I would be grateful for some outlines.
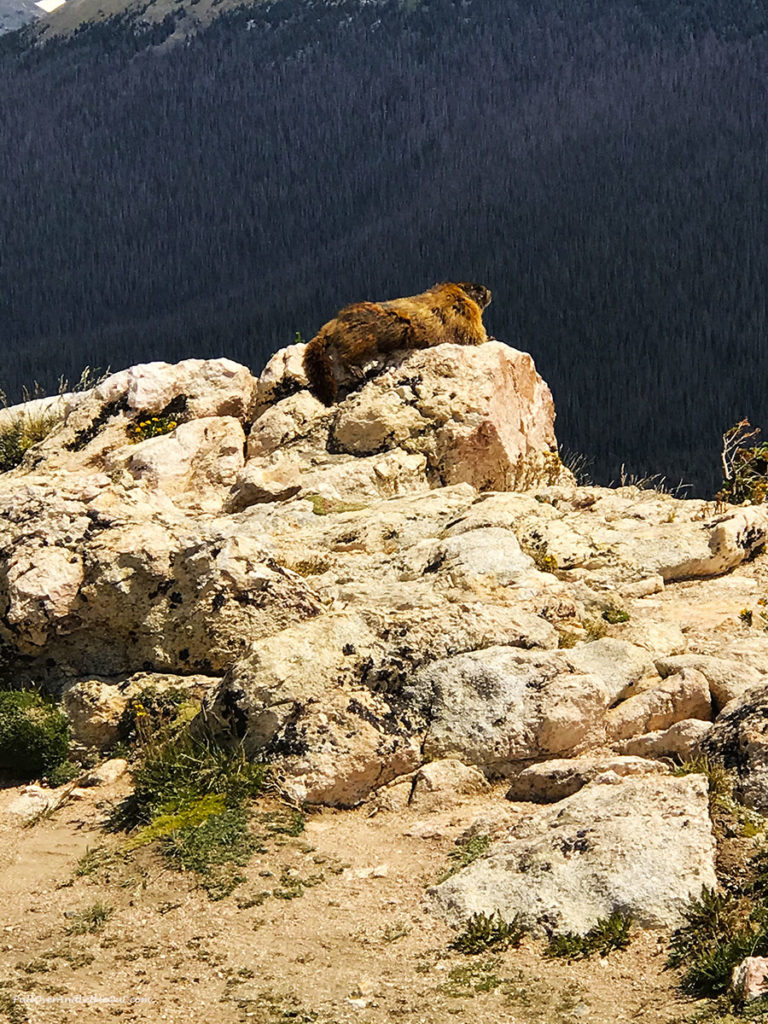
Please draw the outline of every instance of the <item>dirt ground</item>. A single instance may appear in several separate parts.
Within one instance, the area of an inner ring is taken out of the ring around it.
[[[447,868],[455,839],[478,820],[484,832],[532,809],[504,801],[504,787],[431,813],[322,810],[307,817],[305,831],[297,837],[275,835],[243,872],[247,879],[222,901],[212,901],[191,876],[172,871],[151,848],[108,860],[87,874],[76,874],[97,860],[100,846],[115,851],[124,840],[101,829],[105,811],[125,791],[125,782],[92,791],[30,827],[0,830],[0,980],[0,1019],[38,1024],[89,1024],[93,1021],[264,1024],[292,1021],[325,1024],[404,1022],[427,1024],[457,1020],[473,1024],[554,1024],[587,1021],[591,1024],[669,1024],[689,1018],[696,1006],[676,991],[676,974],[664,970],[665,936],[637,932],[628,950],[572,964],[542,958],[543,943],[530,940],[501,954],[462,955],[448,948],[454,933],[430,913],[428,889]],[[91,931],[80,931],[77,916],[99,904],[108,917]],[[19,791],[7,787],[0,792],[0,807]]]
[[[228,897],[214,902],[190,874],[172,871],[152,847],[120,856],[126,838],[104,832],[106,814],[129,789],[126,780],[94,789],[28,828],[0,823],[0,1015],[14,1024],[89,1024],[113,1019],[128,1024],[280,1024],[286,1022],[329,1024],[442,1024],[455,1020],[472,1024],[679,1024],[690,1020],[725,1021],[707,1002],[692,1002],[677,989],[677,973],[664,969],[667,935],[635,931],[628,950],[572,964],[543,958],[544,943],[525,938],[519,949],[467,957],[449,949],[453,932],[430,912],[428,890],[448,868],[456,839],[469,828],[492,833],[534,808],[505,801],[503,783],[484,796],[459,799],[444,809],[371,812],[370,805],[351,811],[321,810],[308,814],[302,835],[272,835],[243,871],[245,879]],[[760,613],[759,597],[768,596],[768,572],[759,561],[717,580],[680,583],[634,604],[633,617],[647,615],[681,624],[692,650],[715,652],[730,641],[764,635],[741,622],[738,611],[748,604]],[[19,788],[0,781],[0,818]],[[77,924],[96,905],[105,920],[84,931]]]

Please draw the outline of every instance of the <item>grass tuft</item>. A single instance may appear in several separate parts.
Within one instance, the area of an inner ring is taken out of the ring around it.
[[[0,426],[0,473],[7,472],[17,467],[22,461],[26,452],[36,444],[45,439],[59,421],[59,417],[52,414],[22,412],[12,420]]]
[[[726,805],[732,800],[733,786],[733,779],[727,770],[718,762],[711,760],[705,755],[700,755],[683,763],[672,772],[675,776],[680,777],[692,774],[702,774],[706,776],[709,789],[709,798],[710,812],[719,805]]]
[[[114,912],[113,908],[99,901],[73,916],[70,924],[65,931],[69,935],[92,933],[101,929]]]
[[[438,884],[451,877],[484,855],[490,847],[492,841],[490,836],[486,834],[479,834],[457,842],[455,849],[451,850],[448,855],[451,865],[448,869],[441,874]]]

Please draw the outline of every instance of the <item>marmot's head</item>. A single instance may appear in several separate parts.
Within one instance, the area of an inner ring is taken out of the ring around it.
[[[481,284],[473,282],[458,282],[458,286],[478,305],[481,311],[485,309],[491,301],[492,293],[488,288]]]

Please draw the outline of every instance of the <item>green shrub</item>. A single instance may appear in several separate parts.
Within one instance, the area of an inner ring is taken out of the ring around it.
[[[583,935],[570,932],[552,936],[545,954],[549,958],[564,958],[569,960],[584,959],[596,954],[604,957],[613,950],[626,948],[630,940],[629,934],[632,921],[628,914],[614,913],[607,918],[598,920],[597,924]]]
[[[49,701],[36,692],[28,691],[0,691],[0,767],[28,778],[52,771],[66,761],[69,747],[69,727],[67,718]]]
[[[70,760],[65,760],[46,772],[44,778],[45,783],[49,786],[55,788],[65,785],[73,781],[83,770],[82,766],[78,763]]]
[[[324,497],[318,494],[311,494],[304,496],[306,500],[311,502],[313,511],[315,515],[321,516],[351,511],[357,511],[367,508],[365,504],[341,501],[343,500]]]
[[[199,710],[200,702],[191,698],[186,690],[180,687],[171,687],[162,691],[152,686],[147,686],[129,700],[118,723],[118,741],[123,744],[130,744],[140,740],[146,740],[160,732],[170,734],[176,727],[187,723]]]
[[[221,899],[244,879],[235,867],[244,865],[259,846],[259,839],[250,831],[246,802],[262,793],[267,777],[268,767],[248,761],[242,749],[230,750],[218,746],[211,741],[193,736],[188,727],[174,733],[172,724],[151,737],[143,738],[141,720],[137,718],[139,750],[133,773],[134,793],[115,811],[111,827],[130,831],[126,852],[157,842],[170,866],[195,872],[212,899]],[[292,830],[300,827],[292,818],[290,824]]]
[[[744,901],[733,895],[705,888],[700,898],[691,900],[684,912],[685,924],[673,933],[669,946],[667,967],[683,967],[682,986],[684,990],[699,996],[715,996],[728,990],[733,970],[746,956],[765,956],[768,952],[768,925],[766,906],[758,902],[745,912]]]
[[[615,607],[603,610],[602,617],[606,622],[612,625],[620,624],[629,621],[630,615],[623,609]]]
[[[473,914],[469,920],[465,929],[451,944],[451,948],[466,954],[477,954],[492,949],[501,951],[511,946],[518,946],[525,931],[517,914],[511,922],[505,922],[498,911],[489,916],[483,913]]]
[[[208,740],[195,738],[186,731],[169,738],[160,737],[147,743],[141,748],[133,771],[134,791],[120,810],[118,825],[129,828],[148,823],[162,814],[172,813],[209,794],[223,796],[227,806],[233,806],[260,793],[264,788],[268,770],[266,766],[248,761],[242,749],[228,750]]]
[[[768,443],[754,443],[761,432],[760,428],[752,428],[748,420],[742,420],[723,434],[721,458],[724,479],[720,490],[716,496],[719,502],[760,504],[765,501],[768,490]]]

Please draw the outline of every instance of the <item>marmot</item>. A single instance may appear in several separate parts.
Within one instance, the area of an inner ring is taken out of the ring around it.
[[[479,345],[489,340],[482,322],[482,312],[491,300],[491,292],[484,285],[468,282],[438,284],[418,295],[382,302],[361,302],[346,306],[331,320],[325,324],[307,346],[304,355],[304,367],[311,391],[327,406],[337,400],[339,379],[349,370],[360,369],[371,360],[399,349],[415,349],[432,347],[444,343]]]

